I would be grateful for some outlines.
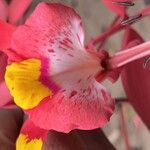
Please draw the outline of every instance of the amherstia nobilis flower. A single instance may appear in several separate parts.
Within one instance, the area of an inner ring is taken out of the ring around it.
[[[111,116],[114,110],[114,102],[107,91],[99,82],[107,76],[115,80],[116,76],[115,70],[130,62],[150,54],[150,50],[149,48],[150,42],[141,45],[116,54],[112,57],[109,57],[107,53],[103,51],[96,52],[85,48],[84,43],[84,34],[81,19],[77,13],[72,8],[59,4],[54,4],[40,3],[33,13],[24,24],[16,28],[6,23],[0,22],[0,28],[5,29],[3,33],[6,38],[4,44],[0,47],[8,56],[8,60],[9,64],[6,69],[5,78],[6,83],[16,104],[22,108],[29,117],[22,127],[21,132],[17,141],[17,149],[41,149],[44,140],[45,140],[48,130],[54,130],[67,133],[74,129],[79,129],[88,130],[101,127],[107,123]]]
[[[10,47],[5,50],[9,58],[9,64],[6,71],[5,78],[8,87],[13,97],[16,104],[25,110],[29,117],[28,121],[25,123],[18,140],[17,148],[20,149],[23,143],[30,147],[31,146],[37,146],[41,145],[47,131],[48,130],[52,129],[63,132],[68,132],[74,129],[82,129],[87,130],[97,128],[102,126],[108,121],[114,110],[114,102],[105,88],[101,84],[97,82],[95,78],[103,69],[101,65],[101,60],[107,56],[102,52],[99,53],[89,52],[84,48],[84,35],[81,20],[77,13],[72,8],[59,4],[51,4],[41,3],[25,23],[25,24],[17,28],[14,32],[12,36]],[[40,132],[36,132],[36,128],[42,128]],[[35,127],[35,132],[30,129]]]

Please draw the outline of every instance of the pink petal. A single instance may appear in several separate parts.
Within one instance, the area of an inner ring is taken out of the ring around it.
[[[39,148],[37,149],[41,149],[42,147],[42,145],[46,139],[48,131],[47,131],[36,126],[29,120],[27,118],[27,120],[23,125],[22,130],[21,128],[20,134],[17,140],[16,145],[16,149],[20,150],[21,149],[34,149],[32,150]]]
[[[81,20],[77,13],[71,8],[60,4],[52,4],[40,3],[34,12],[24,25],[20,27],[14,32],[12,41],[11,46],[11,50],[23,59],[28,58],[36,58],[42,61],[46,61],[46,65],[43,65],[41,69],[41,74],[44,76],[40,79],[43,81],[48,80],[49,87],[52,91],[52,86],[51,81],[57,85],[58,87],[57,91],[53,91],[53,96],[44,98],[39,105],[31,110],[27,110],[30,119],[38,126],[45,129],[52,129],[63,132],[68,132],[73,129],[77,128],[82,129],[92,129],[97,128],[104,125],[109,119],[113,112],[114,108],[114,103],[107,92],[104,87],[95,80],[96,73],[102,70],[100,63],[102,55],[97,55],[86,51],[83,44],[84,38],[83,29],[81,24]]]
[[[12,0],[9,6],[9,22],[13,24],[15,24],[23,15],[27,9],[30,5],[32,1],[33,0]]]
[[[48,97],[43,100],[38,106],[33,109],[28,110],[26,111],[29,116],[29,117],[36,125],[40,127],[48,130],[53,129],[60,132],[64,132],[67,133],[74,129],[78,129],[89,130],[101,127],[105,125],[109,120],[114,110],[114,103],[110,97],[108,93],[100,84],[95,81],[91,80],[92,84],[83,85],[86,84],[83,80],[78,83],[72,87],[70,85],[70,91],[66,91],[62,89],[62,90],[53,96],[52,98]],[[77,84],[80,84],[78,88],[76,88]],[[70,83],[65,83],[68,84]]]
[[[135,109],[146,124],[150,129],[150,119],[149,115],[150,101],[150,91],[149,93],[150,85],[150,77],[149,79],[150,70],[149,63],[148,63],[146,68],[143,67],[143,66],[145,62],[148,57],[146,57],[131,63],[124,67],[124,69],[121,75],[124,87],[129,100]],[[134,46],[144,42],[144,40],[132,29],[128,29],[126,32],[123,48],[133,47]]]
[[[13,50],[18,54],[23,57],[28,58],[40,58],[44,56],[49,58],[49,55],[53,55],[54,49],[56,50],[63,49],[64,52],[66,49],[70,49],[70,51],[73,49],[79,49],[83,48],[83,44],[84,36],[80,18],[77,14],[73,9],[63,5],[59,4],[50,4],[42,3],[37,6],[37,7],[31,16],[26,22],[25,25],[19,27],[13,35],[13,37],[11,45],[11,50]],[[68,55],[72,55],[69,53],[68,51]]]
[[[111,10],[121,16],[124,16],[126,13],[126,7],[121,5],[116,4],[115,2],[131,2],[134,0],[102,0],[105,5]]]
[[[15,27],[7,23],[0,20],[0,50],[4,51],[5,50],[9,47],[12,35],[13,31],[14,33]]]
[[[8,6],[5,0],[0,0],[0,19],[6,21],[8,13]]]
[[[33,140],[31,139],[38,138],[39,139],[40,137],[43,141],[46,137],[47,131],[36,126],[35,126],[31,120],[27,119],[24,124],[21,130],[21,133],[25,134],[26,136],[27,134],[28,140]]]

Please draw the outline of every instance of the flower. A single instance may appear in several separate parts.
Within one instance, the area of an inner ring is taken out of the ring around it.
[[[118,69],[135,60],[146,56],[150,54],[150,41],[118,53],[111,57],[105,52],[101,50],[97,52],[93,50],[86,49],[84,45],[84,34],[81,19],[77,13],[70,7],[60,4],[54,4],[40,3],[32,14],[23,25],[16,28],[13,28],[7,24],[3,24],[0,26],[6,28],[10,35],[6,36],[7,46],[4,45],[3,51],[8,55],[9,64],[6,69],[5,77],[6,83],[16,104],[22,108],[29,117],[23,126],[17,141],[17,149],[41,149],[43,143],[46,137],[48,130],[54,130],[67,133],[74,129],[88,130],[101,127],[107,123],[111,116],[114,110],[114,102],[105,88],[99,83],[103,79],[111,77],[114,81],[118,75]]]
[[[11,94],[14,98],[15,103],[23,109],[25,110],[29,117],[29,123],[25,123],[22,129],[17,143],[23,143],[29,146],[33,147],[33,144],[29,145],[28,139],[32,144],[36,139],[34,146],[42,142],[41,138],[44,132],[48,130],[53,129],[57,131],[66,132],[66,133],[74,129],[81,129],[88,130],[100,127],[107,123],[114,110],[114,102],[105,88],[101,84],[96,81],[95,76],[103,70],[101,63],[102,59],[106,57],[103,52],[97,53],[87,51],[84,46],[84,35],[81,20],[79,16],[72,8],[59,4],[52,4],[40,3],[31,16],[27,20],[24,25],[19,26],[13,33],[10,46],[5,52],[8,54],[10,64],[7,67],[5,77],[6,82]],[[29,128],[29,124],[37,128],[41,128],[43,132],[40,134],[40,138],[31,130],[27,130]],[[27,131],[24,133],[24,129]],[[30,136],[35,138],[29,138]]]

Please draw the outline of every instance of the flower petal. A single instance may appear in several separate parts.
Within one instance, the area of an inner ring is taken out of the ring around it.
[[[134,0],[102,0],[105,5],[111,10],[121,16],[124,16],[126,13],[126,7],[122,5],[117,4],[117,2],[131,2]]]
[[[15,24],[23,15],[27,9],[30,5],[32,1],[33,0],[11,0],[11,2],[9,6],[9,18],[8,18],[10,23]]]
[[[18,105],[27,110],[31,120],[39,127],[47,129],[54,129],[63,132],[68,132],[73,129],[77,128],[82,129],[93,129],[104,125],[109,119],[114,109],[114,103],[105,88],[95,80],[95,74],[102,70],[101,64],[101,57],[86,51],[83,44],[84,36],[80,18],[72,8],[59,4],[52,4],[40,3],[34,12],[24,25],[20,27],[14,32],[11,46],[11,50],[23,59],[31,60],[36,60],[41,61],[41,65],[36,68],[31,70],[32,67],[24,67],[24,61],[13,63],[10,65],[6,74],[6,80],[9,86],[9,89],[15,91],[12,91],[13,96],[19,101]],[[43,95],[44,90],[41,90],[41,86],[48,87],[49,89],[47,93]],[[33,105],[25,107],[24,108],[23,103]],[[33,104],[32,96],[34,96],[36,104]],[[28,76],[34,81],[27,80]],[[37,85],[40,81],[40,85],[36,90]],[[27,98],[26,91],[30,94]],[[47,62],[42,65],[43,60]],[[11,87],[15,86],[15,90]],[[38,94],[43,96],[39,97]],[[38,76],[36,75],[38,70]],[[13,61],[18,61],[14,59]],[[40,80],[39,75],[41,75]],[[12,76],[14,80],[11,79]]]
[[[60,47],[64,51],[67,49],[71,50],[83,48],[83,44],[84,36],[80,18],[72,8],[59,4],[50,4],[42,3],[37,6],[37,7],[31,16],[26,22],[25,25],[19,27],[13,35],[12,43],[11,44],[11,49],[12,49],[18,54],[26,58],[40,58],[44,56],[49,58],[49,55],[53,53],[54,49],[60,49]]]
[[[41,101],[39,105],[36,107],[32,109],[26,111],[28,114],[30,119],[37,125],[42,128],[47,129],[54,129],[54,130],[67,133],[74,129],[81,129],[88,130],[96,128],[101,127],[108,122],[114,110],[114,102],[113,102],[105,88],[101,85],[95,80],[89,78],[89,79],[78,80],[78,81],[79,82],[75,83],[68,81],[68,84],[66,80],[71,78],[66,78],[64,82],[65,84],[66,82],[66,87],[62,88],[60,92],[56,93],[52,98],[48,97]],[[74,80],[75,82],[77,78],[75,75]]]
[[[6,71],[5,77],[6,83],[9,89],[11,94],[14,98],[14,100],[16,104],[24,109],[27,109],[35,107],[42,99],[48,96],[51,96],[52,92],[51,90],[50,90],[44,85],[39,81],[41,72],[40,74],[41,63],[39,60],[33,59],[29,59],[18,63],[12,63],[12,64],[7,66]]]
[[[16,150],[41,150],[42,148],[43,143],[47,135],[48,131],[41,129],[37,127],[29,120],[27,120],[24,124],[21,130],[21,132],[17,140],[16,145]]]
[[[143,58],[131,63],[124,67],[124,69],[121,75],[124,87],[129,100],[142,119],[150,129],[150,119],[149,115],[150,101],[149,102],[150,96],[150,91],[149,93],[150,85],[150,77],[149,79],[150,70],[149,63],[148,63],[146,68],[143,67],[145,62],[149,57],[144,57],[146,58]],[[144,42],[144,40],[132,29],[130,29],[126,31],[126,39],[123,47],[126,48],[134,46]]]
[[[6,49],[9,47],[12,35],[13,31],[14,32],[15,29],[16,28],[11,25],[7,23],[2,21],[1,19],[0,21],[0,50],[4,51]]]

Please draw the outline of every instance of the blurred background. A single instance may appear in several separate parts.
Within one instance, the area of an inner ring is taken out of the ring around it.
[[[142,122],[138,115],[136,114],[134,110],[129,104],[125,102],[125,103],[121,104],[117,104],[115,113],[112,117],[110,121],[103,129],[106,135],[116,148],[118,150],[126,150],[127,148],[127,144],[129,144],[130,145],[132,150],[150,150],[150,134],[148,130]],[[102,0],[46,0],[49,2],[61,2],[73,7],[80,15],[82,18],[85,31],[85,42],[86,42],[92,37],[94,37],[105,31],[109,26],[113,20],[115,16],[114,14],[107,9],[106,8],[101,1]],[[137,22],[134,26],[134,27],[146,41],[150,39],[150,17],[146,17],[141,21]],[[114,84],[113,84],[108,81],[106,81],[103,83],[109,90],[111,94],[114,98],[126,98],[120,79]],[[122,38],[123,32],[119,32],[118,34],[114,35],[105,43],[104,47],[109,50],[109,51],[112,55],[115,52],[120,50],[120,45]],[[134,0],[136,1],[136,5],[135,6],[130,8],[129,11],[130,16],[134,15],[137,11],[144,7],[144,5],[150,3],[150,0]],[[34,3],[31,9],[32,10],[40,0],[32,0],[34,1]],[[126,135],[125,138],[124,140],[124,135]]]

